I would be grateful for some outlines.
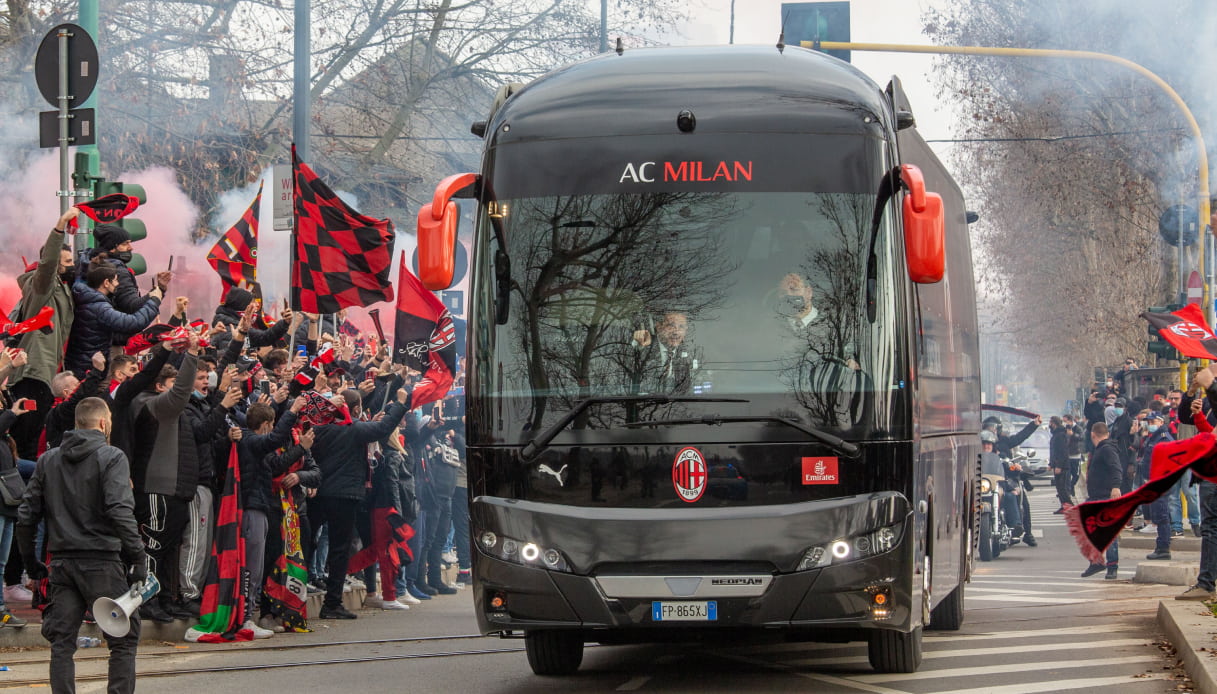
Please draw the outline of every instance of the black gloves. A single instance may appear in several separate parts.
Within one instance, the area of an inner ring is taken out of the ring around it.
[[[147,578],[148,573],[147,568],[146,558],[141,556],[138,560],[131,563],[128,569],[127,580],[129,586],[135,586],[144,582]]]

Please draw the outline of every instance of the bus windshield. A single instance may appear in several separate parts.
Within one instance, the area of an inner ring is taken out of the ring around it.
[[[868,287],[868,258],[877,199],[874,193],[714,192],[646,192],[521,198],[495,201],[482,216],[501,223],[512,274],[508,323],[496,326],[490,309],[479,320],[473,369],[497,421],[495,437],[507,443],[523,442],[587,398],[639,395],[703,396],[747,401],[733,404],[626,407],[618,404],[593,407],[571,429],[609,430],[626,423],[717,412],[781,417],[849,437],[881,438],[897,436],[907,388],[895,278],[890,214],[884,209],[874,245],[876,256]],[[486,228],[479,235],[483,306],[493,306],[495,234]],[[773,426],[765,438],[777,441],[805,438],[794,428]],[[637,440],[635,428],[617,431],[613,443]]]

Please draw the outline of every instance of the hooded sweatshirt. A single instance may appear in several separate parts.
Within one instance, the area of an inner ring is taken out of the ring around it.
[[[129,564],[143,560],[144,552],[134,515],[134,502],[126,456],[118,449],[107,444],[104,434],[96,430],[72,430],[65,433],[62,445],[43,454],[29,483],[18,516],[18,527],[34,528],[45,518],[47,525],[47,550],[57,558],[85,558],[120,559]]]

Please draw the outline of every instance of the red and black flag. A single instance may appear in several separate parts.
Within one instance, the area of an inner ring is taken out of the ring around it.
[[[140,205],[138,198],[119,193],[113,193],[87,202],[79,203],[75,205],[90,219],[99,224],[114,223],[135,211]],[[74,218],[69,221],[69,227],[74,228],[78,226],[78,219]]]
[[[211,555],[204,584],[199,624],[187,631],[187,639],[202,642],[219,642],[237,640],[253,640],[252,632],[242,628],[245,610],[246,584],[249,580],[245,564],[245,541],[241,531],[243,509],[240,503],[240,475],[237,447],[234,443],[230,451],[225,481],[220,500]]]
[[[293,241],[292,309],[313,313],[334,313],[342,308],[354,306],[365,307],[378,302],[393,300],[393,289],[389,279],[394,242],[393,225],[388,219],[380,220],[360,214],[347,205],[304,163],[299,160],[293,146],[294,210],[296,225]]]
[[[230,289],[243,283],[247,286],[252,286],[256,281],[256,263],[257,265],[259,212],[261,206],[262,184],[259,189],[254,201],[237,222],[220,238],[207,255],[207,261],[220,276],[223,286],[221,302],[225,300]]]
[[[1200,306],[1196,304],[1189,304],[1172,313],[1142,313],[1141,316],[1147,320],[1152,328],[1156,329],[1163,338],[1180,352],[1183,356],[1204,359],[1217,359],[1217,337],[1205,321]]]
[[[399,283],[401,290],[398,296],[393,360],[423,373],[422,379],[415,385],[411,395],[410,408],[414,409],[444,398],[454,380],[456,356],[455,327],[451,315],[435,295],[424,287],[421,282],[408,268],[403,253],[400,265]]]

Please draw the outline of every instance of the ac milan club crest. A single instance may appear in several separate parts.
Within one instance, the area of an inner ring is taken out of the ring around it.
[[[687,447],[678,452],[673,464],[672,476],[674,487],[679,498],[685,502],[692,503],[700,499],[704,493],[708,482],[708,476],[707,467],[703,456],[696,448]]]

